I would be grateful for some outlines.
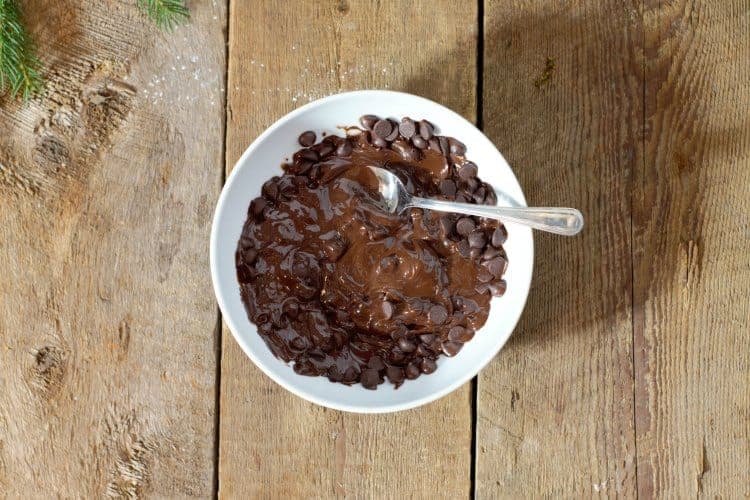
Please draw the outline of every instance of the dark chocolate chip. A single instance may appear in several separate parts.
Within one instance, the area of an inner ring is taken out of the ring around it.
[[[491,244],[496,247],[501,247],[505,242],[507,238],[507,229],[502,224],[496,228],[492,235]]]
[[[421,342],[428,345],[432,343],[438,337],[434,334],[423,334],[419,336],[420,343]]]
[[[297,351],[303,351],[309,347],[309,343],[306,338],[301,336],[297,336],[290,342],[290,346]]]
[[[429,139],[428,144],[429,149],[434,151],[438,153],[441,153],[439,142],[437,138],[433,137]]]
[[[399,128],[400,133],[403,137],[410,140],[415,133],[416,131],[416,124],[412,119],[408,117],[404,117],[401,121]]]
[[[300,159],[303,159],[308,160],[313,162],[317,162],[319,160],[319,156],[317,151],[313,149],[302,149],[298,154]]]
[[[439,222],[440,226],[443,236],[450,236],[455,228],[455,224],[452,217],[446,215],[441,217]]]
[[[474,259],[478,258],[482,253],[482,248],[471,248],[470,251],[470,257]]]
[[[441,193],[446,196],[450,197],[454,197],[456,193],[456,186],[454,181],[450,179],[445,179],[440,182],[439,187]]]
[[[386,320],[388,320],[392,318],[394,312],[394,308],[392,303],[386,300],[382,302],[381,308],[384,316]]]
[[[393,120],[389,120],[392,128],[391,132],[387,137],[386,135],[385,139],[390,142],[393,141],[398,137],[399,133],[398,123]]]
[[[422,343],[420,343],[417,347],[417,348],[415,352],[416,355],[422,357],[430,357],[435,356],[436,353],[427,345]]]
[[[425,149],[428,145],[425,139],[418,135],[415,135],[412,139],[412,141],[413,145],[419,149]]]
[[[384,119],[379,119],[374,125],[372,129],[373,135],[382,139],[384,139],[389,136],[392,131],[392,124],[388,120]]]
[[[263,212],[263,209],[267,206],[267,202],[265,198],[261,197],[256,197],[258,198],[253,199],[250,205],[250,212],[256,217],[260,216]]]
[[[377,147],[384,148],[388,146],[388,144],[386,140],[380,138],[380,137],[373,135],[372,140],[372,144]]]
[[[324,142],[317,146],[317,150],[320,157],[322,159],[328,156],[335,150],[335,146],[329,142]]]
[[[498,282],[490,285],[489,289],[492,295],[497,296],[502,296],[506,292],[507,286],[507,282],[504,280],[499,280]]]
[[[421,120],[419,123],[419,133],[422,138],[426,141],[433,137],[434,132],[434,128],[431,123],[425,120]]]
[[[499,256],[494,258],[483,263],[483,266],[485,266],[495,278],[499,278],[503,275],[507,268],[507,260],[501,256]]]
[[[392,143],[391,148],[407,161],[413,161],[417,159],[418,155],[418,151],[410,144],[405,141],[398,140]]]
[[[485,250],[482,255],[482,259],[485,260],[489,260],[501,255],[502,255],[502,252],[498,249],[492,246],[487,246]]]
[[[298,137],[298,141],[301,146],[307,147],[312,146],[316,140],[316,136],[315,132],[311,131],[305,131]]]
[[[362,386],[368,389],[376,389],[380,381],[378,371],[373,369],[367,369],[362,372],[360,380]]]
[[[339,145],[336,150],[336,155],[340,157],[347,157],[351,155],[352,151],[352,144],[347,140],[343,140]]]
[[[429,374],[433,373],[437,367],[435,360],[427,358],[424,358],[420,364],[420,368],[422,373]]]
[[[471,178],[466,181],[465,180],[467,189],[470,193],[473,193],[479,186],[479,181],[475,178]]]
[[[483,248],[486,243],[486,236],[484,232],[480,229],[476,229],[467,237],[470,247],[475,248]]]
[[[461,167],[458,172],[459,176],[462,180],[467,181],[472,178],[477,177],[478,169],[475,163],[469,161],[464,163]]]
[[[483,268],[478,271],[477,275],[477,279],[482,283],[487,283],[491,281],[495,278],[494,275],[488,270]]]
[[[456,226],[456,230],[458,234],[465,237],[470,235],[474,230],[476,226],[475,222],[470,218],[466,217],[462,217],[457,221]]]
[[[341,381],[348,384],[354,383],[357,380],[358,376],[357,370],[352,366],[351,366],[346,369],[346,370]]]
[[[448,315],[447,311],[445,307],[441,305],[433,305],[428,312],[428,320],[434,324],[443,324],[447,319]]]
[[[481,283],[475,286],[475,291],[480,294],[483,294],[488,292],[490,284],[486,283]]]
[[[485,199],[486,193],[486,189],[482,186],[480,186],[473,194],[472,196],[474,200],[477,204],[483,204]]]
[[[324,241],[323,248],[326,254],[327,259],[331,262],[336,262],[341,256],[345,251],[347,247],[346,241],[340,236],[337,236]]]
[[[440,150],[440,151],[444,156],[448,155],[450,151],[449,140],[448,138],[444,136],[440,136],[438,139]]]
[[[297,319],[299,312],[299,303],[296,299],[293,298],[286,300],[282,308],[283,313],[289,317],[293,319]]]
[[[265,182],[262,187],[262,194],[269,200],[275,200],[278,196],[279,191],[277,183],[272,179]]]
[[[457,245],[457,250],[460,255],[465,258],[471,257],[470,256],[470,247],[468,241],[464,239],[462,239]]]
[[[398,345],[401,350],[405,353],[409,353],[413,352],[416,348],[415,344],[409,340],[405,338],[403,338],[399,340]]]
[[[364,115],[360,117],[360,124],[366,129],[371,130],[375,124],[379,119],[380,118],[374,115]]]
[[[442,350],[446,356],[453,357],[461,350],[463,346],[463,342],[448,341],[442,343]]]
[[[448,140],[450,147],[450,153],[458,156],[462,156],[466,153],[466,148],[464,144],[460,141],[454,138],[449,138]]]
[[[386,370],[386,374],[389,380],[394,384],[398,386],[403,382],[405,376],[403,368],[395,366],[388,366]]]
[[[494,190],[491,186],[487,185],[487,192],[484,203],[488,205],[496,205],[497,203],[497,196]]]
[[[367,364],[368,368],[380,371],[384,369],[385,365],[381,358],[378,356],[372,356],[369,360]]]
[[[451,328],[448,334],[448,339],[452,341],[461,342],[467,342],[472,339],[474,335],[474,331],[465,328],[460,326],[456,326]]]
[[[419,366],[415,362],[411,362],[406,366],[405,372],[406,378],[412,380],[418,378],[421,372]]]

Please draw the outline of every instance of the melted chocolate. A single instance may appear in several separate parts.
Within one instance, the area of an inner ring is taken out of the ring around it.
[[[250,318],[276,357],[292,363],[297,374],[327,376],[331,381],[376,388],[386,377],[397,386],[424,373],[433,373],[438,355],[454,356],[488,317],[490,296],[504,294],[507,258],[501,246],[507,234],[501,224],[484,219],[412,209],[400,215],[387,214],[382,208],[376,180],[366,165],[380,166],[398,174],[410,192],[417,196],[495,204],[494,190],[476,178],[476,165],[463,158],[465,147],[457,140],[434,135],[432,124],[405,119],[399,124],[390,120],[368,120],[367,130],[349,129],[347,138],[332,136],[295,153],[293,162],[284,166],[285,174],[265,182],[261,196],[252,201],[235,256],[242,298]],[[308,144],[315,136],[304,133],[299,141]]]

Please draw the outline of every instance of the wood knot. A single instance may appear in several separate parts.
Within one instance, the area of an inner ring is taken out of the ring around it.
[[[31,368],[31,385],[43,398],[52,399],[58,395],[62,387],[67,367],[67,357],[65,351],[59,347],[55,346],[44,346],[37,351],[34,356],[34,363]]]
[[[345,0],[340,0],[337,4],[337,11],[343,14],[345,14],[349,12],[350,8],[349,3]]]

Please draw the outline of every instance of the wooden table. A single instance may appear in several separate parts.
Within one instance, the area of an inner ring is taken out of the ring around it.
[[[84,0],[31,1],[24,8],[46,66],[46,95],[24,106],[5,98],[0,107],[0,497],[162,497],[219,495],[226,498],[345,497],[358,498],[659,496],[673,498],[750,496],[750,5],[746,0],[676,1],[557,0],[323,1],[191,1],[192,22],[171,35],[158,32],[140,17],[132,2]],[[344,89],[391,88],[428,96],[478,123],[513,165],[531,204],[576,206],[587,216],[587,228],[572,239],[536,234],[535,275],[526,311],[508,345],[472,383],[425,407],[392,415],[366,416],[326,410],[293,397],[259,372],[221,324],[208,272],[208,241],[212,212],[226,174],[249,143],[277,118],[306,102]]]

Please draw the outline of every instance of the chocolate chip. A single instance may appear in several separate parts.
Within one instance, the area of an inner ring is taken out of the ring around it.
[[[352,366],[351,366],[346,369],[346,370],[343,375],[342,382],[349,384],[353,383],[357,380],[358,376],[357,370]]]
[[[450,147],[450,153],[454,155],[461,156],[465,154],[466,150],[466,146],[460,141],[454,138],[449,138],[448,140]]]
[[[420,364],[420,368],[422,373],[429,374],[433,373],[436,370],[437,366],[436,362],[432,359],[424,358]]]
[[[471,248],[483,248],[486,243],[486,237],[484,232],[480,229],[476,229],[470,233],[467,239]]]
[[[298,137],[298,141],[301,146],[307,147],[311,146],[315,143],[316,137],[315,132],[311,131],[305,131]]]
[[[452,341],[442,342],[442,350],[446,356],[452,357],[456,355],[463,347],[463,343],[459,342]]]
[[[427,147],[427,143],[425,139],[418,135],[415,135],[412,139],[412,141],[413,145],[419,149],[424,149]]]
[[[441,136],[438,138],[440,150],[443,156],[447,156],[449,154],[450,150],[449,142],[448,138],[444,136]]]
[[[478,172],[478,168],[475,163],[469,161],[464,163],[461,167],[458,172],[459,176],[462,180],[467,181],[472,178],[476,177]]]
[[[473,259],[475,259],[479,257],[482,253],[482,248],[471,248],[470,251],[470,257]]]
[[[474,230],[476,226],[475,222],[471,218],[465,217],[461,217],[456,224],[456,230],[458,234],[465,237],[470,235]]]
[[[469,258],[470,256],[470,249],[471,251],[469,244],[467,240],[463,239],[457,244],[457,250],[460,255],[465,258]]]
[[[498,256],[502,255],[502,252],[498,249],[492,246],[487,246],[485,250],[482,255],[482,259],[485,260],[489,260]]]
[[[484,203],[488,205],[496,205],[497,203],[497,196],[494,190],[491,186],[487,185],[487,192]]]
[[[475,286],[475,291],[480,294],[483,294],[488,292],[490,284],[486,283],[481,283]]]
[[[347,140],[343,140],[339,145],[336,150],[336,155],[340,157],[349,157],[351,154],[353,149],[352,144]]]
[[[329,379],[333,382],[341,382],[343,377],[343,376],[336,365],[332,365],[328,368],[327,373],[327,375]]]
[[[298,154],[300,159],[303,159],[308,160],[313,162],[317,162],[319,160],[319,156],[317,151],[313,149],[302,149]]]
[[[434,129],[431,123],[425,120],[421,120],[419,123],[419,133],[422,138],[426,141],[433,137]]]
[[[258,198],[253,199],[250,204],[249,211],[256,217],[260,216],[263,212],[263,209],[267,206],[267,202],[265,198],[261,197],[256,197]]]
[[[485,199],[486,191],[484,187],[480,186],[473,194],[473,198],[475,202],[479,204],[483,204]]]
[[[434,334],[423,334],[419,336],[420,343],[421,342],[428,345],[431,344],[436,339],[436,335]]]
[[[405,353],[409,353],[413,352],[416,348],[415,344],[409,340],[405,338],[403,338],[399,340],[398,345],[401,350]]]
[[[282,309],[283,313],[289,317],[293,319],[297,319],[299,312],[299,303],[296,299],[292,298],[284,302]]]
[[[369,360],[367,364],[368,368],[380,371],[384,369],[385,365],[381,358],[378,356],[372,356]]]
[[[388,378],[391,382],[397,386],[401,384],[404,380],[405,376],[403,368],[395,366],[388,366],[386,370],[386,374]]]
[[[490,285],[489,289],[492,295],[497,296],[502,296],[506,292],[507,286],[507,282],[504,280],[499,280],[498,282]]]
[[[496,278],[500,278],[504,273],[507,268],[507,262],[505,258],[499,256],[494,258],[483,263],[483,264],[492,274]]]
[[[372,144],[377,147],[382,148],[384,148],[388,146],[388,142],[384,140],[377,136],[373,135],[372,140]]]
[[[305,338],[301,336],[297,336],[290,342],[290,346],[297,351],[303,351],[309,347],[309,342]]]
[[[424,357],[432,357],[436,354],[428,345],[421,343],[417,346],[417,348],[415,352],[417,356]]]
[[[262,187],[262,194],[269,200],[275,200],[278,196],[279,191],[277,183],[273,179],[265,182]]]
[[[389,142],[394,140],[398,137],[399,133],[398,123],[393,120],[388,119],[392,128],[391,133],[387,136],[384,138]]]
[[[412,380],[418,378],[421,372],[419,366],[415,362],[411,362],[406,366],[405,372],[406,378]]]
[[[466,185],[469,192],[473,193],[479,186],[479,181],[475,178],[471,178],[466,181]]]
[[[477,279],[482,283],[487,283],[491,281],[495,278],[494,275],[488,270],[483,268],[478,271],[477,275]]]
[[[389,136],[392,131],[392,124],[388,120],[384,119],[379,119],[374,125],[372,129],[374,136],[384,139]]]
[[[433,137],[429,139],[428,144],[429,149],[434,151],[438,153],[441,153],[439,142],[437,138]]]
[[[448,314],[446,308],[441,305],[433,305],[428,312],[428,318],[431,323],[436,324],[443,324],[447,319]]]
[[[441,217],[439,222],[440,226],[443,236],[447,236],[451,235],[455,227],[455,223],[451,217],[446,215]]]
[[[399,128],[401,135],[407,139],[411,139],[414,134],[415,134],[416,130],[416,126],[415,121],[408,117],[404,117],[401,121]]]
[[[492,235],[491,242],[492,246],[498,247],[502,246],[505,242],[507,238],[507,229],[502,224],[496,228]]]
[[[439,187],[441,193],[446,196],[450,197],[454,197],[456,193],[456,186],[454,181],[450,179],[445,179],[440,182]]]
[[[456,326],[451,328],[448,334],[448,339],[452,341],[459,342],[467,342],[472,339],[474,335],[474,331],[465,328],[460,326]]]
[[[410,144],[405,141],[398,140],[392,143],[391,148],[407,161],[413,161],[417,159],[418,155],[418,151]]]
[[[456,195],[455,200],[456,202],[463,203],[467,202],[467,199],[463,193],[459,192]]]
[[[323,248],[326,254],[327,259],[331,262],[336,262],[341,256],[345,251],[347,247],[347,243],[342,237],[338,235],[323,242]]]
[[[367,369],[362,372],[360,380],[362,386],[368,389],[376,389],[380,381],[378,371],[373,369]]]
[[[392,303],[386,300],[382,302],[381,307],[384,316],[386,320],[388,320],[392,318],[394,312],[394,308]]]
[[[371,130],[375,124],[379,119],[380,118],[374,115],[364,115],[360,117],[360,124],[366,129]]]
[[[324,142],[317,146],[317,150],[320,157],[322,159],[328,156],[335,150],[335,146],[329,142]]]

